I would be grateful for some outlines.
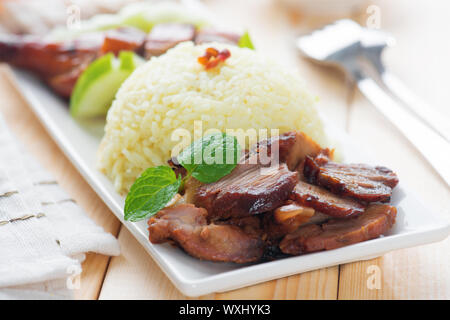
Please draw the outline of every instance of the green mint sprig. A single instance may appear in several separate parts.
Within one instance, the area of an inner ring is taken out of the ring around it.
[[[232,171],[236,166],[240,158],[241,149],[236,137],[217,132],[216,134],[211,134],[193,142],[190,146],[183,150],[177,158],[178,162],[186,169],[187,174],[182,180],[180,175],[177,178],[174,172],[169,166],[161,166],[149,168],[143,172],[139,178],[133,184],[126,198],[124,210],[125,220],[134,222],[148,218],[152,216],[166,206],[166,205],[183,186],[186,180],[192,177],[204,183],[211,183],[217,181]]]

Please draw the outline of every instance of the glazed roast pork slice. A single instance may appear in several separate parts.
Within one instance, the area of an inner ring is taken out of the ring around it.
[[[320,156],[315,158],[307,157],[304,164],[303,174],[308,182],[324,187],[338,195],[351,197],[360,201],[369,202],[389,202],[392,194],[392,190],[398,183],[398,178],[396,174],[388,168],[379,166],[374,167],[363,164],[342,164],[329,161],[326,157]]]
[[[263,254],[264,246],[264,242],[257,236],[245,233],[242,229],[235,225],[226,225],[208,224],[207,219],[207,211],[202,208],[198,208],[191,204],[180,204],[173,207],[163,209],[154,217],[149,220],[149,238],[152,243],[162,243],[171,240],[173,240],[189,254],[197,258],[211,261],[243,263],[252,262],[260,260]]]
[[[341,197],[319,186],[312,185],[302,181],[299,181],[296,186],[291,195],[291,199],[300,204],[306,207],[310,207],[329,216],[339,218],[347,218],[356,216],[362,214],[365,209],[364,205],[352,199]]]
[[[355,218],[345,219],[333,219],[321,225],[313,224],[301,227],[294,232],[285,236],[279,246],[283,253],[293,255],[298,255],[311,252],[334,249],[356,243],[376,238],[385,233],[391,228],[395,221],[397,211],[395,207],[384,204],[371,204],[363,214]]]
[[[197,190],[194,202],[196,206],[205,208],[209,214],[208,219],[215,220],[242,217],[263,213],[278,208],[288,199],[298,180],[298,173],[289,171],[286,164],[282,163],[269,167],[265,167],[260,164],[255,164],[244,162],[237,165],[230,174],[216,182],[200,186]]]
[[[241,160],[230,173],[214,183],[204,184],[191,177],[186,180],[180,201],[165,208],[149,220],[150,242],[155,243],[173,241],[194,257],[214,261],[243,263],[278,259],[286,256],[333,249],[376,238],[390,230],[395,222],[397,210],[392,206],[376,202],[389,201],[392,191],[398,182],[397,174],[384,167],[373,167],[362,164],[341,164],[332,162],[333,150],[323,149],[306,135],[300,132],[289,132],[276,137],[260,141],[242,154]],[[186,171],[172,158],[169,163],[177,175],[185,176]]]

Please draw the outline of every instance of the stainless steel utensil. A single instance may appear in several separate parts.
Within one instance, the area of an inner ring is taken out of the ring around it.
[[[417,148],[450,187],[450,143],[388,95],[367,73],[363,67],[363,61],[370,61],[381,64],[381,59],[377,61],[383,47],[381,40],[370,42],[367,31],[351,20],[340,20],[334,23],[312,33],[312,34],[300,37],[297,41],[297,46],[303,55],[317,62],[341,68],[348,73],[356,83],[359,89],[374,106],[403,133],[406,138]],[[387,73],[383,70],[384,77],[385,79]]]
[[[362,53],[376,70],[379,78],[386,89],[404,105],[407,107],[423,121],[442,136],[450,143],[450,119],[430,106],[415,94],[395,76],[386,70],[381,58],[382,52],[385,48],[392,45],[395,41],[392,36],[382,31],[373,29],[363,29],[362,34],[361,42],[363,49]]]

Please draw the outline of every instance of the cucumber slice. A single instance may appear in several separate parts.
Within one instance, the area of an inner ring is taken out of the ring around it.
[[[143,63],[143,59],[132,52],[128,51],[121,51],[117,59],[112,53],[104,55],[91,63],[78,79],[70,100],[70,112],[73,117],[82,118],[105,116],[114,98],[117,91],[123,82],[139,65]]]

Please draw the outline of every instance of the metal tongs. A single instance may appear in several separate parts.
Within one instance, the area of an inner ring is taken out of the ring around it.
[[[345,19],[336,22],[312,33],[297,39],[297,46],[303,55],[316,62],[328,64],[342,68],[357,85],[359,89],[374,106],[403,133],[406,138],[417,148],[450,187],[450,120],[428,105],[415,95],[393,75],[386,71],[381,59],[382,50],[392,42],[393,38],[381,31],[363,28],[354,21]],[[376,71],[379,84],[369,74],[365,66],[369,65]]]

